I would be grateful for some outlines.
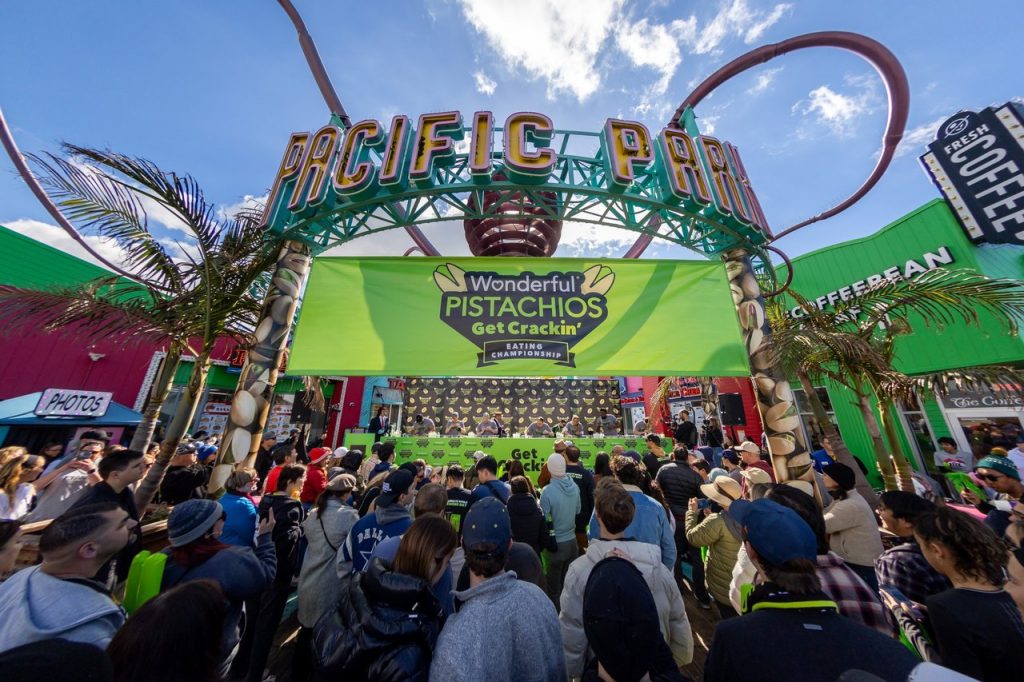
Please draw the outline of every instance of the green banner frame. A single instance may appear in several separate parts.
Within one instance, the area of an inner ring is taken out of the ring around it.
[[[399,465],[422,458],[429,466],[436,468],[447,465],[457,464],[465,469],[474,466],[473,453],[479,450],[493,456],[499,464],[499,474],[504,470],[503,463],[514,460],[521,461],[528,477],[535,482],[548,456],[554,452],[553,447],[555,439],[544,438],[428,437],[403,436],[382,438],[381,443],[394,443],[396,450],[395,464]],[[594,459],[599,452],[609,453],[614,445],[621,445],[627,450],[634,450],[642,454],[647,453],[644,436],[609,436],[602,438],[575,438],[570,440],[581,450],[581,462],[587,469],[593,469]],[[373,434],[345,433],[344,447],[361,449],[368,453],[374,441]],[[667,452],[671,452],[673,444],[672,438],[662,436],[662,444]]]
[[[288,372],[301,375],[397,376],[663,376],[667,375],[748,376],[748,363],[723,263],[703,261],[496,258],[322,257],[314,261],[288,364]]]

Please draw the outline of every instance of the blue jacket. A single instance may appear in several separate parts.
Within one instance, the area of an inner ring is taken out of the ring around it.
[[[246,497],[228,491],[219,500],[226,516],[221,536],[220,541],[226,544],[245,547],[254,547],[258,516],[256,508],[252,501]]]
[[[338,553],[337,571],[340,578],[352,572],[362,572],[378,543],[389,537],[399,536],[405,533],[413,522],[408,510],[396,502],[363,517],[354,525]]]
[[[633,520],[623,533],[625,538],[661,546],[661,561],[672,571],[677,555],[673,532],[664,507],[656,500],[644,494],[636,486],[624,485],[625,489],[629,492],[635,502],[636,512]],[[600,530],[595,513],[591,518],[589,533],[590,539],[598,539]]]
[[[553,477],[550,484],[543,488],[540,500],[541,509],[546,517],[550,518],[556,542],[561,543],[575,540],[576,516],[581,511],[581,503],[580,490],[576,483],[568,476],[558,477]]]
[[[511,491],[509,485],[499,480],[493,480],[486,483],[479,484],[472,490],[473,502],[490,497],[498,497],[503,503],[507,504]]]

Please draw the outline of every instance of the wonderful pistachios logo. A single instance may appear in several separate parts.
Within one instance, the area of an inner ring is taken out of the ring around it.
[[[556,272],[540,275],[529,272],[507,276],[496,272],[468,272],[451,263],[437,267],[433,274],[434,280],[441,292],[440,318],[479,348],[477,367],[490,366],[504,361],[520,359],[549,360],[556,365],[575,367],[573,347],[602,323],[607,317],[607,294],[616,280],[614,272],[608,266],[596,265],[582,272]]]

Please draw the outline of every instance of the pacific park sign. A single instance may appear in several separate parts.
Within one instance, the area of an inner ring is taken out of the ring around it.
[[[559,133],[548,116],[534,112],[512,113],[498,129],[491,111],[474,112],[467,126],[460,112],[452,111],[420,115],[416,124],[406,115],[396,115],[387,129],[377,120],[362,120],[345,129],[335,121],[314,132],[293,133],[288,142],[268,199],[266,222],[272,225],[364,203],[433,190],[443,183],[442,170],[463,158],[466,172],[458,179],[463,192],[500,183],[566,189],[570,174],[562,162],[574,152],[551,142]],[[600,141],[589,160],[600,165],[600,172],[589,175],[578,190],[635,196],[663,210],[680,209],[687,213],[759,233],[766,232],[766,222],[736,147],[696,131],[668,127],[654,134],[642,123],[609,117],[598,136]],[[500,149],[495,149],[500,131]]]

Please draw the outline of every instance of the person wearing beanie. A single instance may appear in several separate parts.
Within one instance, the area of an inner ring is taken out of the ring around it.
[[[837,680],[850,669],[862,670],[887,682],[904,682],[918,661],[899,641],[841,615],[835,602],[822,591],[816,564],[817,540],[809,525],[792,509],[764,498],[754,501],[738,500],[731,503],[728,514],[739,527],[746,551],[757,568],[761,582],[745,593],[742,603],[743,616],[720,621],[716,628],[704,670],[704,682],[721,682],[737,680]]]
[[[999,537],[1004,534],[1011,520],[1011,504],[1024,502],[1024,485],[1021,481],[1021,473],[1009,458],[990,455],[979,460],[975,468],[976,478],[987,488],[995,493],[996,500],[982,500],[967,489],[961,494],[964,500],[986,515],[985,522]]]
[[[548,458],[546,464],[552,480],[542,491],[540,501],[542,512],[547,519],[554,537],[556,550],[548,553],[546,576],[548,595],[558,609],[564,579],[570,563],[578,556],[578,547],[575,533],[577,516],[582,508],[580,490],[574,481],[566,476],[567,465],[563,456],[553,452]]]
[[[165,552],[168,556],[163,575],[161,589],[165,591],[184,582],[207,579],[219,584],[229,604],[225,617],[220,672],[222,676],[231,667],[241,635],[245,600],[253,600],[271,586],[276,575],[277,562],[272,534],[276,523],[272,514],[258,523],[256,548],[224,545],[219,539],[224,525],[224,511],[217,501],[193,498],[174,507],[167,519],[167,529],[170,546]]]
[[[853,470],[839,461],[823,467],[824,482],[834,502],[825,509],[825,523],[831,549],[866,583],[877,592],[878,584],[873,564],[884,550],[876,518],[869,504],[855,488],[856,478]]]
[[[584,672],[588,647],[605,664],[614,653],[608,642],[590,640],[593,633],[587,625],[588,612],[593,606],[591,584],[600,580],[601,567],[608,556],[616,556],[632,565],[632,570],[625,572],[635,577],[622,586],[640,600],[646,595],[653,595],[653,628],[645,633],[644,644],[620,641],[616,647],[622,656],[628,656],[635,644],[647,651],[659,641],[668,645],[668,661],[678,666],[689,664],[693,657],[693,638],[681,594],[670,569],[662,564],[658,546],[628,538],[625,533],[635,514],[636,505],[621,483],[608,477],[597,486],[595,510],[601,538],[591,542],[583,556],[573,561],[568,571],[560,599],[561,607],[559,619],[569,679],[579,678]],[[629,609],[622,605],[610,611],[623,616],[621,636],[634,624]],[[636,679],[646,671],[638,665],[635,677],[623,678],[612,672],[615,679]],[[610,598],[620,589],[598,590]]]
[[[308,454],[310,461],[306,471],[306,477],[299,498],[307,512],[313,505],[327,486],[326,468],[332,453],[329,448],[319,447],[310,449]]]
[[[513,542],[507,507],[497,499],[487,498],[474,503],[467,513],[463,527],[462,543],[470,580],[470,588],[453,593],[461,607],[446,622],[433,653],[430,678],[447,682],[521,682],[565,682],[565,663],[556,611],[542,590],[535,585],[517,578],[516,573],[504,569]]]
[[[403,535],[412,523],[408,506],[413,500],[415,492],[412,488],[414,476],[410,471],[404,468],[398,468],[389,474],[381,486],[381,492],[375,499],[375,510],[362,517],[352,528],[337,555],[336,571],[339,578],[343,578],[350,573],[364,571],[370,556],[377,544],[387,538]]]

